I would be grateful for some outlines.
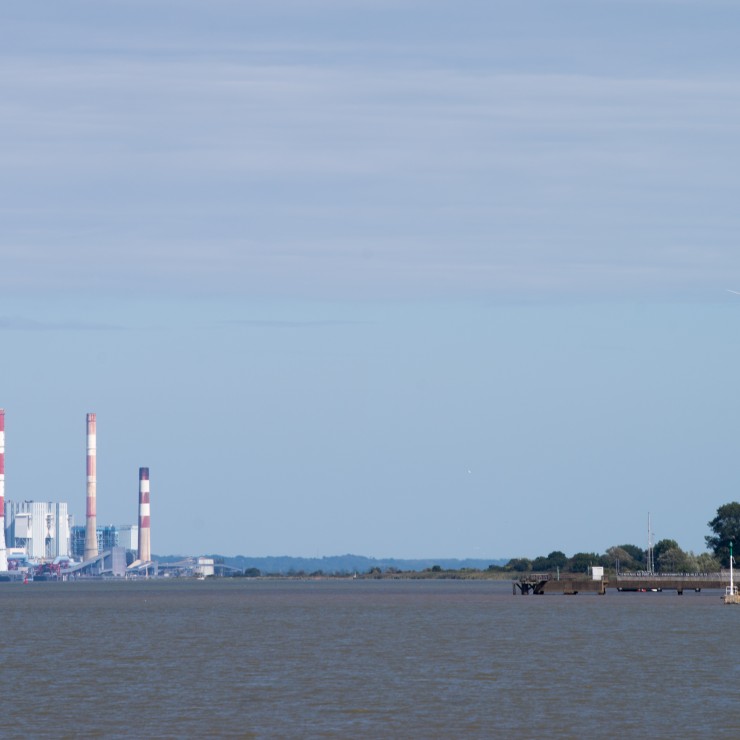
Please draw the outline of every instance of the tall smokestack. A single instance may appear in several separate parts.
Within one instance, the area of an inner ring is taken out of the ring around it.
[[[0,409],[0,571],[8,571],[7,556],[5,538],[4,492],[5,484],[5,413],[4,409]]]
[[[139,544],[138,553],[138,558],[140,561],[147,562],[151,560],[150,534],[150,494],[149,471],[149,467],[143,467],[139,469],[139,527],[138,540]]]
[[[86,511],[86,527],[84,553],[84,560],[89,560],[98,556],[97,542],[96,497],[96,413],[87,413],[87,488]]]

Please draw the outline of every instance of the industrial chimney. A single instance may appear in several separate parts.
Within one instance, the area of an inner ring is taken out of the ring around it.
[[[96,413],[87,413],[87,488],[86,511],[86,525],[84,555],[85,562],[98,556],[97,538],[96,501]]]
[[[139,470],[139,527],[138,540],[139,544],[138,555],[138,559],[143,562],[149,562],[151,558],[150,533],[150,494],[149,471],[149,467],[141,467]]]
[[[8,571],[7,556],[5,538],[4,491],[5,483],[5,413],[4,409],[0,409],[0,571]]]

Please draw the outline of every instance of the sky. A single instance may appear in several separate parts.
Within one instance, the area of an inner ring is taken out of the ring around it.
[[[6,499],[67,501],[79,524],[85,515],[85,413],[98,413],[98,523],[136,523],[138,466],[150,466],[153,553],[170,554],[503,558],[646,544],[648,512],[655,535],[700,553],[717,506],[740,498],[740,295],[740,186],[740,6],[729,0],[468,0],[140,1],[44,1],[0,6],[0,406],[6,410]]]

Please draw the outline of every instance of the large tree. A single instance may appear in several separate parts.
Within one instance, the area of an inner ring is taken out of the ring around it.
[[[617,547],[626,552],[636,563],[644,564],[646,559],[646,554],[645,550],[635,545],[631,544],[624,544]]]
[[[716,516],[707,524],[714,534],[705,536],[707,547],[713,551],[715,556],[724,566],[729,566],[729,543],[733,541],[735,551],[740,551],[740,503],[732,502],[719,507]]]
[[[548,560],[550,569],[563,568],[567,565],[568,558],[563,551],[553,551],[547,555],[547,560]]]
[[[676,553],[681,550],[676,540],[670,539],[663,539],[654,544],[653,551],[654,564],[659,571],[674,571],[676,568],[671,566],[671,560],[662,557],[666,552],[671,551],[674,558]]]
[[[609,559],[611,565],[618,564],[619,570],[638,570],[642,568],[645,559],[639,556],[643,554],[641,550],[635,546],[627,545],[625,546],[613,546],[607,549],[606,555]],[[634,557],[635,551],[639,557]]]
[[[506,570],[512,570],[518,572],[526,572],[532,570],[532,561],[526,558],[514,558],[509,560],[505,567]]]
[[[708,552],[704,552],[697,556],[697,568],[699,572],[717,572],[721,570],[720,562]]]
[[[581,573],[587,573],[590,567],[604,565],[602,561],[602,556],[595,553],[580,552],[573,555],[568,562],[570,572]],[[611,563],[607,562],[607,566]]]
[[[696,556],[691,552],[685,552],[679,547],[673,547],[663,550],[657,559],[658,568],[659,572],[686,573],[693,573],[698,572],[699,568]]]
[[[532,564],[532,570],[537,572],[550,571],[564,568],[568,560],[567,556],[562,551],[553,551],[547,556],[540,556],[535,559]]]

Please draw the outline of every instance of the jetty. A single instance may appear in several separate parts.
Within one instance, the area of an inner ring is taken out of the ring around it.
[[[728,570],[714,573],[651,573],[645,572],[625,573],[609,576],[592,577],[587,574],[525,573],[518,576],[512,581],[512,591],[514,595],[540,595],[556,593],[568,595],[575,595],[579,593],[595,593],[605,596],[607,589],[623,592],[651,592],[674,591],[680,596],[686,591],[700,592],[704,590],[716,589],[727,592],[733,579]],[[737,588],[733,586],[736,602],[740,604],[740,598],[737,594]]]

